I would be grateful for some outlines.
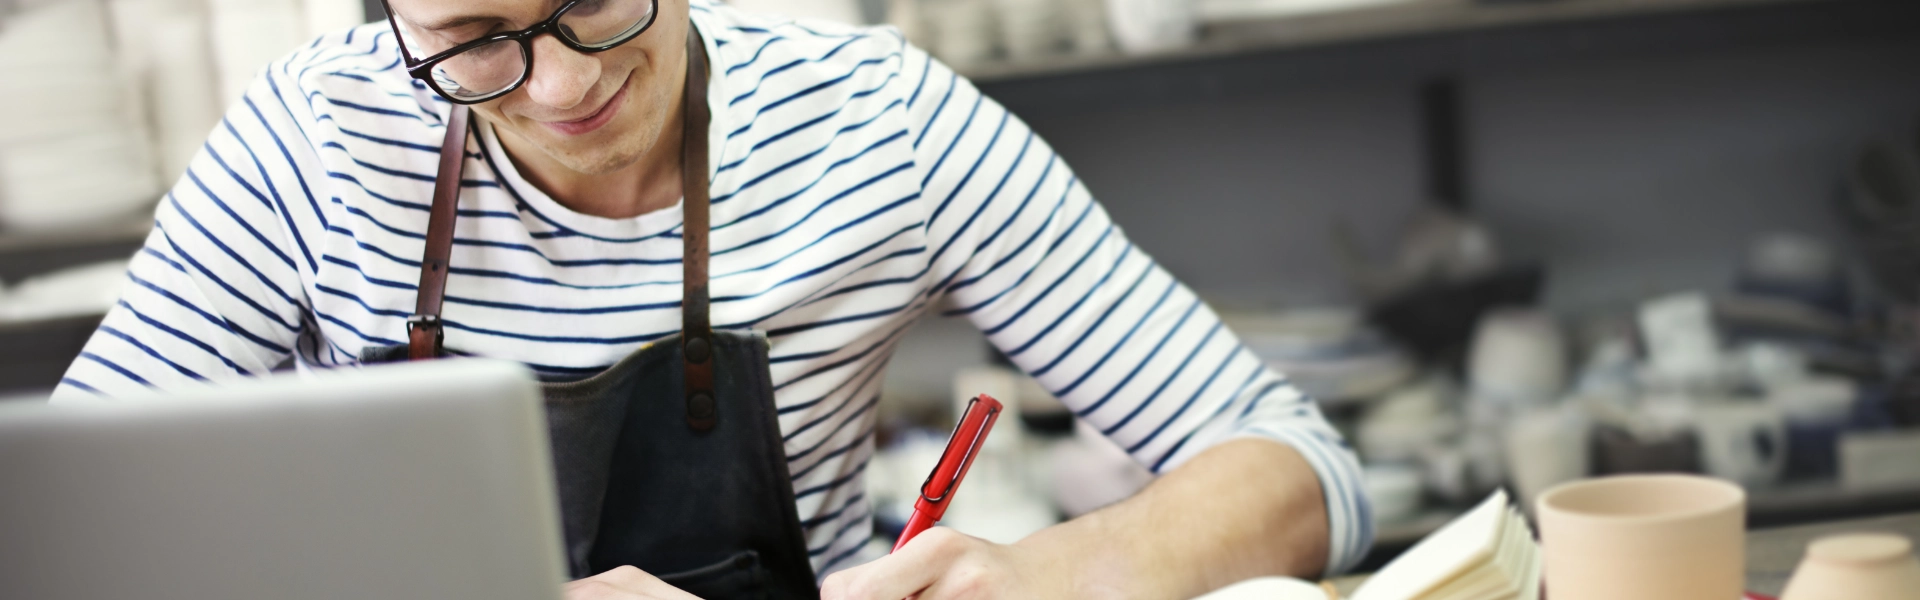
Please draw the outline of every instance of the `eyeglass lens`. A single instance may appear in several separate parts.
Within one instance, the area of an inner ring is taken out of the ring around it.
[[[531,58],[526,45],[514,40],[502,40],[469,49],[439,62],[432,71],[433,80],[443,93],[456,100],[469,101],[484,99],[502,92],[520,83],[528,75]],[[649,25],[654,17],[653,0],[581,0],[563,13],[556,24],[557,33],[576,45],[596,50],[603,49],[622,43]]]

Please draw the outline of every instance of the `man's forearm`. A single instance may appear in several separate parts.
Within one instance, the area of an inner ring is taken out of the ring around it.
[[[1259,439],[1242,439],[1211,448],[1167,474],[1130,499],[1035,534],[1016,544],[1055,568],[1050,570],[1069,580],[1076,597],[1095,598],[1185,599],[1243,579],[1266,575],[1318,577],[1329,558],[1327,511],[1318,478],[1306,460],[1290,446]]]

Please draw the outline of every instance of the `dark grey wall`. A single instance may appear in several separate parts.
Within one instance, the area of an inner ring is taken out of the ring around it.
[[[1627,300],[1653,292],[1725,282],[1745,243],[1756,235],[1780,229],[1837,238],[1842,234],[1831,209],[1841,173],[1861,143],[1869,137],[1910,131],[1920,110],[1920,43],[1881,42],[1770,49],[1585,66],[1578,69],[1525,72],[1478,82],[1468,88],[1475,116],[1473,180],[1483,214],[1516,250],[1551,259],[1557,269],[1549,300],[1563,306]]]
[[[1398,81],[1374,81],[1299,90],[1277,95],[1061,114],[1024,115],[1080,175],[1135,242],[1155,255],[1171,271],[1212,296],[1239,302],[1326,302],[1341,297],[1338,267],[1330,258],[1333,224],[1344,220],[1365,237],[1384,243],[1397,224],[1420,201],[1422,185],[1413,96],[1408,86]]]
[[[1479,73],[1463,82],[1473,201],[1513,254],[1547,259],[1551,267],[1549,302],[1567,308],[1595,307],[1670,289],[1724,285],[1747,240],[1776,229],[1838,236],[1827,207],[1848,157],[1863,139],[1912,127],[1920,102],[1920,41],[1843,42],[1718,51]],[[1331,225],[1344,218],[1378,249],[1384,249],[1424,194],[1413,82],[1352,78],[1287,89],[1199,101],[1081,111],[1029,111],[1024,115],[1071,163],[1135,240],[1203,293],[1227,304],[1320,303],[1347,298],[1332,251]]]

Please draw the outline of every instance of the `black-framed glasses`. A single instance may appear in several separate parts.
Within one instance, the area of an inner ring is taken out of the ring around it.
[[[538,36],[549,33],[571,49],[584,53],[597,53],[619,46],[647,30],[656,20],[658,0],[569,0],[544,21],[522,30],[490,34],[437,53],[423,60],[415,60],[407,49],[391,7],[381,0],[395,34],[410,75],[423,81],[451,102],[458,104],[476,104],[510,93],[524,83],[531,75],[533,58],[532,40]]]

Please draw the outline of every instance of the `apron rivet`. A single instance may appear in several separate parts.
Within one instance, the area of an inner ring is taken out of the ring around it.
[[[688,398],[688,415],[695,419],[708,419],[714,416],[715,410],[714,398],[705,393],[697,393]]]
[[[696,363],[703,363],[707,362],[710,356],[710,345],[707,339],[703,337],[693,337],[688,340],[685,345],[686,358],[689,362]]]

